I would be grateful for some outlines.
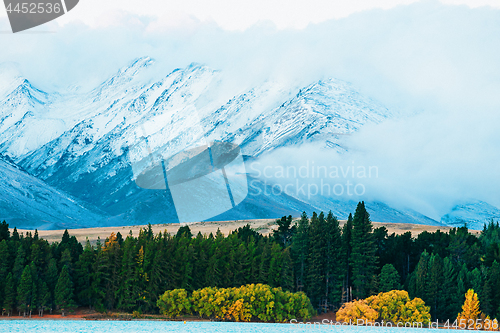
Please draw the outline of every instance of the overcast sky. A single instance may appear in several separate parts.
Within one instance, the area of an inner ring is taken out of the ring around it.
[[[266,20],[273,22],[278,29],[291,28],[302,29],[310,23],[317,23],[332,19],[344,18],[356,12],[377,8],[388,9],[401,5],[417,2],[416,0],[285,0],[171,0],[79,0],[78,9],[63,17],[58,20],[58,24],[66,24],[70,22],[81,21],[93,27],[114,24],[126,13],[159,18],[159,24],[163,26],[178,26],[188,24],[192,20],[205,22],[212,21],[224,29],[233,30],[243,30],[253,25],[259,21]],[[500,8],[500,0],[440,0],[441,4],[466,5],[472,8],[483,6],[489,6]],[[0,17],[6,16],[3,6],[0,10]]]
[[[500,129],[500,0],[458,0],[424,1],[401,0],[325,1],[270,0],[184,1],[81,0],[80,4],[62,18],[24,33],[8,34],[9,26],[3,7],[0,15],[0,62],[16,63],[19,71],[38,86],[48,91],[76,84],[90,88],[136,57],[148,55],[158,60],[160,76],[192,62],[199,62],[220,70],[241,89],[270,78],[302,86],[326,77],[334,77],[352,82],[363,93],[404,114],[416,114],[364,129],[348,143],[353,149],[353,154],[343,158],[349,163],[378,165],[381,177],[367,185],[371,198],[383,200],[396,206],[407,205],[438,219],[461,200],[479,199],[500,207]],[[313,150],[296,151],[295,156],[312,156]],[[324,163],[339,163],[336,156]]]

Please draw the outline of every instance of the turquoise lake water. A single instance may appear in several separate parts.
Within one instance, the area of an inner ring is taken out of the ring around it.
[[[0,320],[0,332],[5,332],[70,333],[84,332],[87,333],[121,333],[160,332],[187,333],[282,333],[332,332],[345,333],[351,332],[370,333],[432,333],[451,333],[452,331],[456,333],[466,331],[446,330],[440,330],[423,328],[407,329],[400,328],[360,327],[353,326],[349,327],[338,327],[327,325],[322,325],[314,327],[307,327],[295,325],[285,324],[243,323],[201,322],[179,322],[157,321],[93,321],[39,320]]]

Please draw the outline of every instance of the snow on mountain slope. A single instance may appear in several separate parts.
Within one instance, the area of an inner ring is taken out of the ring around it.
[[[62,120],[46,118],[44,114],[48,110],[55,97],[50,95],[45,92],[33,87],[29,81],[19,76],[2,76],[4,98],[0,102],[0,151],[13,156],[18,156],[38,148],[42,144],[52,139],[57,136],[57,129]]]
[[[54,229],[100,226],[106,223],[106,217],[96,212],[89,210],[75,199],[60,191],[31,176],[7,159],[0,157],[0,215],[2,219],[6,219],[12,227],[25,228]]]
[[[445,215],[441,219],[441,223],[456,227],[460,227],[466,225],[469,229],[482,230],[484,225],[490,222],[492,219],[496,221],[500,220],[500,209],[482,201],[472,201],[456,205],[451,211],[451,212]]]
[[[339,136],[346,134],[350,134],[360,129],[366,123],[377,123],[395,115],[378,103],[361,94],[349,83],[334,79],[327,79],[312,84],[296,92],[290,87],[286,87],[274,82],[267,82],[235,97],[213,112],[199,111],[204,116],[202,122],[209,138],[233,142],[239,144],[247,155],[256,156],[274,149],[290,145],[299,145],[306,142],[323,141],[325,146],[338,148]]]
[[[299,91],[297,95],[266,115],[261,115],[238,131],[235,136],[235,141],[241,144],[246,152],[251,155],[256,156],[264,152],[289,145],[299,145],[306,142],[319,141],[324,141],[326,146],[336,146],[340,134],[350,134],[358,130],[367,123],[378,123],[394,115],[378,103],[362,95],[346,82],[334,79],[329,79],[317,82]]]
[[[213,140],[238,143],[245,154],[257,158],[280,147],[320,141],[324,146],[342,152],[339,142],[340,135],[353,133],[366,124],[380,122],[395,115],[378,103],[363,95],[348,83],[334,79],[321,80],[301,89],[272,81],[268,81],[237,94],[222,105],[215,103],[211,95],[217,92],[220,73],[205,66],[193,64],[183,69],[178,69],[158,80],[153,59],[147,57],[136,60],[89,92],[46,93],[32,86],[29,81],[19,76],[0,77],[0,86],[6,94],[0,101],[0,113],[5,118],[1,121],[0,152],[9,156],[33,175],[114,217],[116,223],[168,222],[175,214],[174,209],[162,193],[138,188],[133,180],[128,151],[143,136],[148,136],[148,143],[152,151],[167,157],[193,146]],[[286,195],[271,197],[253,197],[246,200],[239,206],[223,215],[227,217],[271,217],[273,206],[275,212],[284,215],[312,209],[334,210],[338,205],[339,215],[352,211],[351,205],[326,199],[316,203],[308,203]],[[422,223],[436,223],[416,214],[406,214],[374,203],[372,216],[389,221],[398,220],[411,221],[412,217]]]
[[[73,103],[72,108],[77,109],[82,106],[85,110],[76,112],[82,117],[79,122],[56,139],[25,156],[19,156],[22,165],[29,166],[31,172],[44,179],[51,177],[55,172],[65,168],[72,168],[71,180],[76,181],[82,174],[93,172],[107,164],[114,158],[122,156],[128,147],[133,144],[142,133],[141,127],[149,130],[149,141],[155,151],[166,144],[165,154],[174,154],[200,139],[203,133],[194,130],[189,116],[191,105],[213,75],[212,71],[200,66],[190,68],[185,71],[175,71],[161,81],[146,85],[130,86],[131,78],[121,78],[123,73],[129,73],[129,69],[121,70],[119,74],[104,83],[86,96],[79,96],[76,100],[91,100],[87,103]],[[121,90],[116,86],[122,83],[126,85]],[[149,67],[149,60],[141,65]],[[131,67],[139,66],[135,61]],[[101,100],[106,96],[112,100]],[[110,169],[110,176],[116,172]],[[202,81],[193,84],[189,81]],[[178,142],[173,146],[171,142]],[[87,110],[93,110],[92,114]]]

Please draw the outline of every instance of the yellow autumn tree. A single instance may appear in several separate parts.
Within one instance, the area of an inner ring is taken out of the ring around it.
[[[410,299],[408,292],[403,290],[393,290],[391,291],[372,296],[366,299],[366,303],[371,307],[378,312],[379,318],[385,321],[392,321],[393,323],[402,322],[420,322],[424,324],[428,324],[431,318],[430,313],[430,307],[426,306],[424,301],[419,298]]]
[[[191,299],[193,306],[193,311],[197,313],[202,317],[211,318],[215,316],[216,308],[214,300],[215,300],[215,295],[217,292],[218,288],[214,287],[208,287],[193,291]]]
[[[473,289],[469,289],[465,295],[465,301],[462,307],[462,312],[458,314],[457,320],[459,324],[465,320],[466,323],[469,323],[469,320],[472,319],[475,325],[477,319],[479,318],[481,313],[479,309],[479,302],[478,298],[477,293],[475,293]]]
[[[228,320],[233,320],[237,322],[244,321],[246,322],[250,320],[252,316],[250,312],[250,306],[246,303],[245,303],[243,299],[238,299],[240,300],[235,301],[229,308],[226,313],[225,319]]]
[[[418,298],[414,298],[414,299],[406,303],[401,310],[401,314],[400,319],[401,322],[421,323],[426,325],[430,323],[431,318],[430,311],[430,307],[425,305],[425,303],[422,299]]]
[[[352,321],[355,322],[359,319],[362,319],[366,321],[375,321],[378,317],[378,312],[368,305],[365,300],[356,300],[351,302],[343,304],[336,314],[337,321],[346,322]]]
[[[193,291],[190,301],[192,305],[192,311],[201,317],[213,319],[235,321],[243,321],[258,320],[263,321],[286,322],[292,319],[309,319],[316,314],[309,299],[303,292],[291,293],[280,288],[271,288],[270,286],[262,284],[250,284],[235,288],[221,288],[209,287]]]
[[[410,298],[407,291],[399,290],[393,290],[391,291],[372,296],[366,299],[367,304],[377,311],[381,320],[388,321],[397,322],[401,320],[401,316],[403,315],[401,310],[403,309],[406,303],[410,301]]]
[[[174,290],[167,291],[161,296],[160,296],[157,302],[157,305],[160,309],[161,313],[171,318],[175,318],[179,316],[191,313],[191,303],[186,290],[184,289],[176,289]]]

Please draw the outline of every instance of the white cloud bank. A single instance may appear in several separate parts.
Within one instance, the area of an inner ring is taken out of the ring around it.
[[[200,62],[221,70],[241,89],[271,77],[303,86],[324,77],[334,77],[350,81],[362,91],[389,107],[417,115],[366,128],[345,143],[353,149],[345,159],[379,167],[380,177],[367,185],[367,194],[396,205],[407,205],[423,211],[435,219],[448,211],[456,200],[477,198],[500,207],[500,133],[499,129],[500,119],[500,10],[491,7],[449,6],[434,1],[395,7],[389,10],[375,9],[353,14],[346,18],[310,25],[303,29],[277,29],[275,24],[262,22],[244,31],[227,31],[211,21],[203,22],[203,17],[186,16],[182,30],[175,25],[165,27],[165,22],[137,9],[133,15],[124,11],[106,16],[113,24],[95,27],[72,21],[61,27],[58,23],[51,23],[39,29],[56,33],[0,34],[0,62],[16,61],[26,77],[45,90],[79,83],[88,88],[111,74],[135,57],[148,55],[158,59],[162,67],[159,76],[193,62]],[[0,30],[8,30],[8,22],[4,17],[0,22]],[[98,0],[87,0],[79,5],[84,8]],[[475,1],[469,3],[492,5],[498,2]],[[296,151],[294,156],[305,156],[311,151]],[[286,14],[291,6],[283,5],[281,9]],[[455,4],[464,2],[447,0]]]
[[[77,9],[58,19],[57,23],[63,25],[80,21],[92,27],[102,27],[116,24],[125,13],[131,13],[142,16],[153,17],[164,27],[177,27],[196,22],[213,22],[224,29],[229,30],[244,30],[261,21],[270,21],[280,29],[292,28],[301,29],[312,23],[320,23],[332,19],[344,18],[354,13],[374,9],[390,9],[400,5],[406,5],[417,2],[418,0],[274,0],[174,0],[167,1],[162,0],[81,0]],[[500,3],[496,0],[440,0],[441,3],[452,5],[465,5],[471,8],[486,6],[500,8]],[[5,10],[0,5],[0,17],[6,16]]]

